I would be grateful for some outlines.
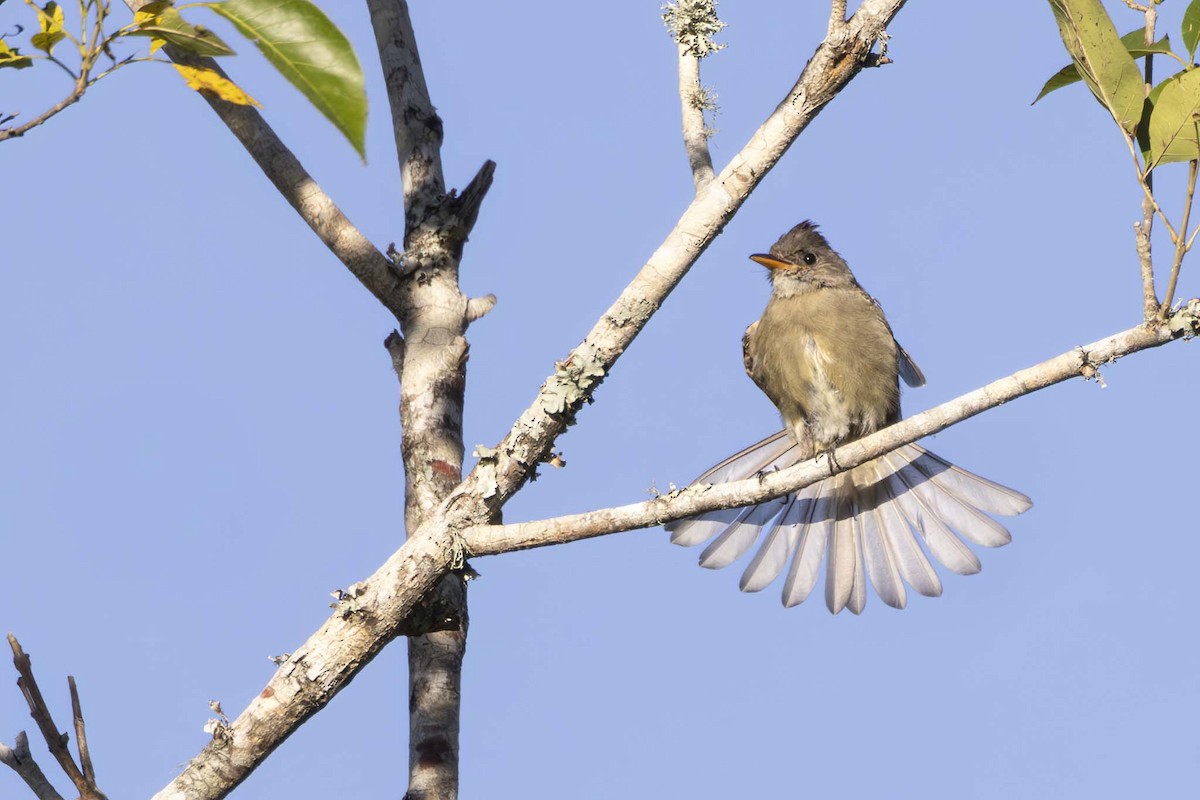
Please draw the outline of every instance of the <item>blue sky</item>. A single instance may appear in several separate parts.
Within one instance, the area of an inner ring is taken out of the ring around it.
[[[325,619],[330,591],[364,577],[403,541],[396,384],[382,340],[395,324],[283,203],[207,107],[168,68],[146,64],[104,81],[77,106],[21,140],[2,144],[4,240],[0,271],[0,353],[7,375],[0,397],[0,540],[4,543],[0,627],[19,635],[64,726],[67,673],[80,684],[100,783],[110,796],[149,796],[203,746],[210,697],[234,716],[271,676],[269,656],[291,650]],[[968,579],[943,573],[945,594],[896,613],[872,597],[862,618],[829,615],[818,601],[783,610],[775,586],[756,596],[737,592],[738,568],[708,573],[657,529],[475,562],[462,734],[462,795],[549,797],[911,796],[992,798],[1176,794],[1195,783],[1200,657],[1194,634],[1194,569],[1200,550],[1189,502],[1196,344],[1177,343],[1104,368],[1107,388],[1077,380],[993,410],[926,441],[937,453],[1035,498],[1006,549],[983,553],[984,572]],[[746,260],[800,219],[813,218],[887,310],[896,334],[930,379],[903,400],[909,414],[1140,321],[1140,291],[1131,227],[1141,208],[1127,153],[1108,117],[1079,86],[1030,107],[1043,81],[1067,61],[1047,4],[910,2],[891,28],[893,65],[862,74],[809,128],[671,297],[560,443],[568,468],[546,471],[504,510],[509,522],[641,500],[778,428],[777,413],[741,371],[740,337],[768,297],[761,268]],[[464,290],[499,295],[496,310],[471,328],[466,445],[497,443],[560,357],[579,341],[678,218],[693,190],[678,131],[674,49],[658,19],[658,3],[564,4],[415,3],[414,20],[431,93],[445,124],[447,182],[461,188],[487,157],[499,168],[463,261]],[[397,642],[237,790],[240,798],[402,794],[407,732],[404,644]],[[342,209],[382,248],[402,238],[400,192],[384,92],[363,4],[323,4],[357,46],[369,79],[368,165],[243,43],[229,68]],[[728,49],[704,63],[704,79],[721,97],[713,161],[724,164],[789,88],[826,28],[823,3],[723,3]],[[0,105],[31,115],[68,90],[53,70],[0,71]],[[15,686],[0,692],[0,741],[31,725]],[[1158,183],[1177,217],[1183,168]],[[1162,27],[1176,41],[1182,2],[1163,5]],[[1120,3],[1110,3],[1121,33],[1141,25]],[[5,771],[0,794],[17,797],[25,788]],[[1187,263],[1178,296],[1200,294]]]

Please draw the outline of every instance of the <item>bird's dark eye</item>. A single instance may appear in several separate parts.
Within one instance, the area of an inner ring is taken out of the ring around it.
[[[803,259],[804,264],[810,266],[816,263],[816,256],[812,253],[805,253]]]

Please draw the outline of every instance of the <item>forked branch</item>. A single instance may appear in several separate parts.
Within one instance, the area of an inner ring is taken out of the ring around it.
[[[19,675],[18,685],[50,752],[79,794],[80,800],[107,800],[96,784],[94,770],[90,755],[79,697],[73,677],[68,678],[73,714],[73,723],[81,762],[77,765],[68,748],[69,734],[59,732],[33,673],[31,659],[23,650],[15,636],[10,633],[7,638],[13,653],[13,661]],[[15,749],[0,745],[0,760],[15,770],[40,800],[60,797],[31,757],[25,732],[17,736]]]

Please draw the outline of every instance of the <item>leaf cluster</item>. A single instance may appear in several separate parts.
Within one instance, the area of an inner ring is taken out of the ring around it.
[[[29,11],[37,17],[38,29],[28,41],[37,53],[26,54],[7,40],[24,32],[24,27],[17,25],[14,33],[0,37],[0,68],[26,69],[41,61],[52,62],[67,72],[76,84],[71,97],[46,117],[78,99],[95,82],[128,63],[162,60],[154,56],[166,44],[199,57],[229,57],[236,51],[209,28],[186,20],[180,11],[203,7],[232,23],[237,31],[254,43],[271,64],[344,134],[360,155],[365,155],[366,95],[362,70],[350,42],[311,0],[231,0],[195,3],[177,7],[172,0],[153,0],[138,7],[131,23],[109,31],[109,0],[78,0],[78,34],[68,31],[62,6],[52,0],[41,6],[32,0],[23,0]],[[190,87],[239,105],[261,105],[214,66],[203,64],[175,65]],[[117,58],[113,51],[118,43],[139,37],[150,39],[146,54]],[[70,65],[55,55],[55,47],[69,40],[78,52],[78,60]],[[0,128],[0,140],[6,137],[4,128]],[[0,116],[0,124],[13,118]]]
[[[1063,42],[1073,61],[1047,80],[1034,102],[1063,87],[1082,81],[1130,140],[1136,141],[1142,178],[1162,164],[1200,160],[1200,69],[1193,63],[1200,40],[1200,0],[1192,0],[1184,14],[1181,35],[1187,58],[1173,52],[1168,36],[1148,44],[1144,27],[1119,37],[1112,21],[1100,0],[1050,0]],[[1159,54],[1175,60],[1182,68],[1147,91],[1147,83],[1135,60]]]

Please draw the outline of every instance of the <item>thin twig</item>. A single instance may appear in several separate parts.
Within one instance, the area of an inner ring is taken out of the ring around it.
[[[678,78],[682,115],[682,129],[684,146],[692,172],[696,192],[700,191],[715,177],[708,143],[708,134],[705,123],[704,114],[706,103],[706,94],[700,80],[700,59],[685,43],[678,43]]]
[[[1139,265],[1143,290],[1143,319],[1148,322],[1156,317],[1158,306],[1153,269],[1152,250],[1152,231],[1156,204],[1153,201],[1153,170],[1148,170],[1144,177],[1145,195],[1142,202],[1143,219],[1140,225],[1135,225],[1135,247],[1139,257]],[[1144,44],[1153,46],[1157,13],[1155,6],[1138,8],[1145,14]],[[1148,53],[1145,59],[1145,92],[1148,97],[1153,85],[1153,53]],[[1182,231],[1186,233],[1186,226]]]
[[[48,53],[46,56],[39,57],[57,66],[65,72],[74,81],[80,80],[80,75],[76,74],[69,66],[56,57]]]
[[[1156,165],[1150,167],[1143,172],[1134,137],[1126,134],[1125,139],[1130,152],[1139,184],[1143,191],[1144,201],[1149,203],[1154,212],[1167,228],[1173,242],[1178,234],[1155,199],[1152,189],[1152,172]]]
[[[26,123],[9,128],[0,129],[0,141],[22,136],[30,130],[43,124],[51,118],[81,99],[87,88],[87,81],[81,78],[77,80],[72,92],[62,100],[38,116]]]
[[[71,701],[73,721],[76,737],[76,745],[79,753],[81,769],[84,779],[90,787],[96,787],[94,767],[90,754],[86,733],[86,729],[79,696],[74,676],[68,676],[69,693]]]
[[[1143,288],[1143,319],[1148,322],[1156,318],[1159,305],[1155,291],[1152,256],[1152,242],[1151,235],[1155,210],[1154,204],[1149,196],[1142,196],[1142,220],[1134,224],[1135,234],[1135,247],[1138,257]]]
[[[1175,253],[1162,305],[1158,312],[1159,319],[1165,320],[1170,312],[1183,260],[1190,247],[1190,243],[1186,237],[1186,232],[1190,223],[1190,216],[1197,183],[1198,161],[1194,159],[1189,162],[1188,180],[1180,228],[1182,233],[1175,241]]]

